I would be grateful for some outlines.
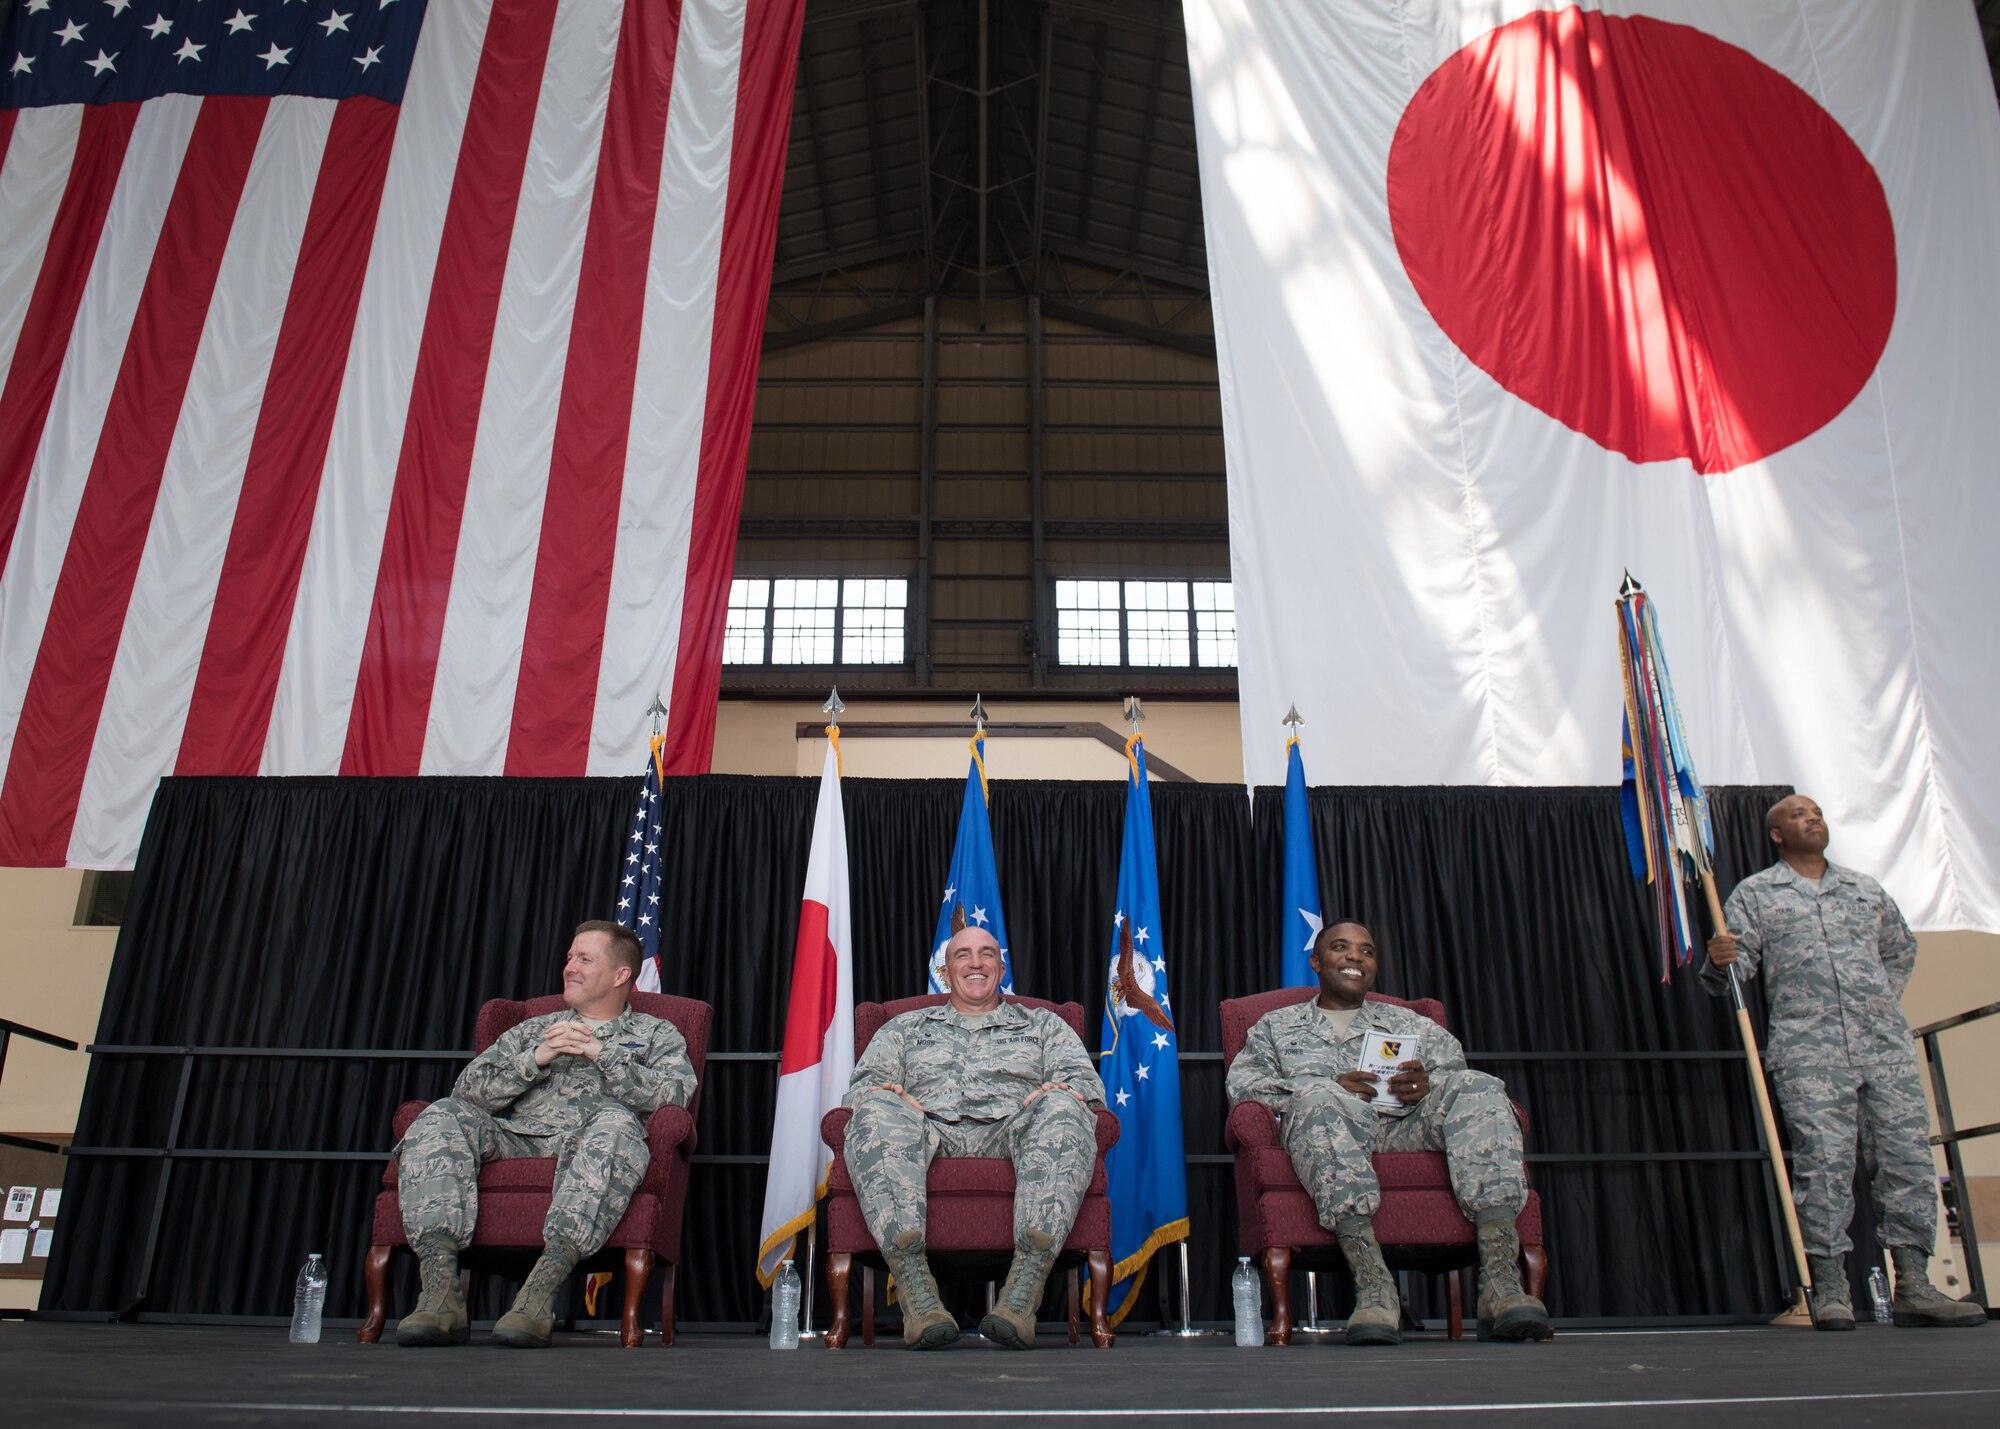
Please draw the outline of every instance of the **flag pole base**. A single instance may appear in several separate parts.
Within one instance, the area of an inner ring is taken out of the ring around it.
[[[1191,1300],[1189,1286],[1189,1259],[1186,1239],[1179,1241],[1179,1253],[1178,1257],[1181,1315],[1179,1326],[1165,1327],[1149,1333],[1149,1338],[1160,1337],[1183,1339],[1207,1337],[1219,1333],[1215,1330],[1194,1327],[1191,1320]]]

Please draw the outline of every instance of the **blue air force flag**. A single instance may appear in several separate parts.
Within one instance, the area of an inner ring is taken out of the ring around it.
[[[1106,992],[1100,1070],[1109,1105],[1121,1122],[1121,1136],[1105,1158],[1112,1211],[1113,1288],[1109,1310],[1115,1323],[1126,1315],[1155,1250],[1186,1237],[1189,1231],[1175,1025],[1169,998],[1145,752],[1142,738],[1136,734],[1126,743],[1130,769]]]
[[[999,943],[1002,955],[1002,992],[1010,995],[1015,992],[987,809],[983,730],[971,740],[971,758],[953,854],[939,910],[933,954],[929,966],[929,990],[934,993],[947,992],[943,976],[945,948],[957,926],[973,925],[985,928]],[[955,922],[962,909],[963,924]]]
[[[1288,739],[1288,767],[1284,803],[1284,846],[1282,924],[1282,983],[1286,986],[1312,986],[1318,982],[1307,962],[1322,924],[1320,889],[1314,844],[1308,815],[1306,786],[1299,740],[1295,735]]]
[[[642,947],[642,964],[635,986],[638,991],[657,992],[661,990],[660,903],[662,890],[661,815],[664,735],[656,734],[651,739],[650,754],[620,868],[616,921],[636,932]]]

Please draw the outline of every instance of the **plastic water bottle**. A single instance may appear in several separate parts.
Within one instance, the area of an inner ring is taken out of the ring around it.
[[[769,1342],[772,1349],[796,1349],[800,1342],[801,1282],[791,1259],[786,1258],[773,1284],[772,1317]]]
[[[313,1252],[298,1274],[289,1338],[294,1344],[316,1344],[321,1338],[322,1319],[328,1276],[322,1256]]]
[[[1238,1347],[1262,1347],[1265,1342],[1265,1328],[1261,1305],[1261,1293],[1257,1275],[1247,1256],[1242,1256],[1232,1275],[1232,1296],[1234,1309],[1235,1343]]]
[[[1885,1273],[1880,1266],[1871,1268],[1867,1281],[1874,1319],[1877,1323],[1891,1323],[1892,1311]]]

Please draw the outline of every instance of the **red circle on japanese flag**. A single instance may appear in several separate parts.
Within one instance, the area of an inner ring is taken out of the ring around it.
[[[1426,79],[1403,113],[1391,150],[1386,192],[1398,255],[1424,303],[1447,335],[1484,372],[1544,413],[1637,463],[1685,458],[1700,472],[1724,472],[1783,449],[1825,425],[1857,395],[1880,359],[1896,309],[1894,228],[1878,175],[1840,125],[1800,87],[1745,51],[1686,25],[1572,9],[1527,15],[1468,44]]]

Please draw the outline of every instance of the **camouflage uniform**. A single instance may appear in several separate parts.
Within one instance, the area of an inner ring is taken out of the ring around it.
[[[1467,1068],[1460,1043],[1430,1018],[1392,1004],[1368,1000],[1343,1037],[1313,999],[1266,1014],[1250,1030],[1244,1046],[1228,1071],[1229,1102],[1259,1101],[1279,1115],[1281,1139],[1323,1225],[1332,1230],[1344,1216],[1374,1216],[1381,1195],[1370,1156],[1375,1152],[1442,1150],[1446,1155],[1455,1197],[1469,1220],[1482,1210],[1503,1208],[1516,1216],[1527,1201],[1521,1130],[1501,1080]],[[1407,1036],[1418,1043],[1412,1057],[1422,1063],[1431,1082],[1428,1094],[1414,1105],[1382,1109],[1339,1086],[1337,1077],[1358,1068],[1364,1034],[1371,1030]]]
[[[581,1018],[567,1009],[526,1020],[508,1031],[461,1072],[451,1095],[433,1103],[415,1119],[398,1147],[399,1196],[406,1233],[412,1245],[425,1233],[443,1234],[457,1250],[469,1244],[477,1216],[477,1177],[483,1162],[512,1157],[553,1157],[557,1160],[551,1206],[544,1225],[545,1242],[563,1241],[583,1257],[601,1248],[622,1216],[650,1161],[644,1119],[664,1105],[686,1105],[696,1083],[684,1040],[672,1023],[627,1009],[614,1020],[590,1025],[604,1048],[595,1062],[576,1055],[558,1056],[544,1069],[532,1057],[546,1027]]]
[[[1081,1041],[1063,1020],[1048,1010],[1007,1003],[988,1015],[967,1015],[943,1005],[901,1015],[882,1026],[855,1067],[844,1104],[855,1110],[845,1139],[845,1159],[868,1227],[879,1245],[890,1246],[902,1232],[925,1233],[927,1165],[934,1156],[1009,1157],[1015,1168],[1015,1231],[1017,1247],[1027,1247],[1027,1232],[1041,1231],[1059,1245],[1066,1239],[1095,1166],[1095,1119],[1078,1097],[1102,1108],[1104,1088]],[[886,1082],[900,1085],[926,1109],[920,1113],[893,1092],[879,1090]],[[1075,1091],[1050,1090],[1025,1107],[1021,1103],[1046,1082],[1064,1082]]]
[[[1793,1147],[1792,1182],[1804,1247],[1810,1257],[1838,1257],[1850,1249],[1855,1152],[1858,1143],[1881,1219],[1878,1234],[1886,1246],[1931,1249],[1935,1238],[1937,1190],[1928,1140],[1928,1115],[1911,1036],[1898,1002],[1915,965],[1916,941],[1894,902],[1874,879],[1830,863],[1817,889],[1784,862],[1739,882],[1727,903],[1724,920],[1738,939],[1738,966],[1745,981],[1764,971],[1769,1015],[1765,1058]],[[1727,974],[1704,961],[1700,976],[1713,994],[1726,992]]]

